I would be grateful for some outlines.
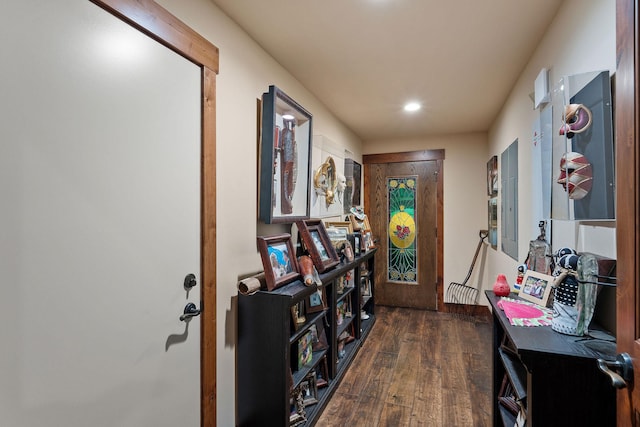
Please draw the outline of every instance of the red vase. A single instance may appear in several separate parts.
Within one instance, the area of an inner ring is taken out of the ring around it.
[[[493,290],[496,296],[508,296],[510,293],[510,287],[504,274],[499,274],[497,277],[496,281],[493,286]]]

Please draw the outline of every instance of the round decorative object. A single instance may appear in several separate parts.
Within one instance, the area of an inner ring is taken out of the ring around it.
[[[504,274],[499,274],[497,277],[496,281],[493,286],[493,290],[496,296],[508,296],[510,293],[510,287]]]
[[[414,242],[416,235],[415,231],[416,227],[414,219],[406,212],[401,211],[394,214],[389,223],[389,227],[388,231],[390,239],[395,246],[402,249],[410,247],[413,242]]]

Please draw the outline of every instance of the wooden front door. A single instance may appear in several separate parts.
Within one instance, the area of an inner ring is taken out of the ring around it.
[[[616,172],[617,238],[617,335],[618,353],[628,353],[633,361],[634,381],[618,391],[617,426],[640,426],[640,315],[639,302],[640,296],[638,279],[639,253],[640,248],[638,231],[640,210],[638,204],[639,155],[638,148],[640,131],[638,119],[639,109],[638,78],[636,62],[638,45],[638,12],[635,0],[617,0],[617,54],[618,62],[615,83]]]
[[[437,310],[441,297],[441,243],[439,222],[442,217],[442,181],[441,174],[444,151],[436,151],[363,156],[366,196],[365,205],[373,235],[377,242],[375,289],[377,303],[381,305]]]

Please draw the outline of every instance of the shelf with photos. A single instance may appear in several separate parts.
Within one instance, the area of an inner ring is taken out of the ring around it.
[[[290,234],[258,237],[258,246],[265,270],[253,292],[242,292],[239,283],[238,320],[238,395],[242,397],[238,403],[238,422],[240,426],[260,425],[264,419],[275,420],[279,425],[310,426],[317,420],[361,346],[366,333],[374,325],[373,296],[368,303],[371,315],[364,322],[358,314],[362,305],[360,289],[360,269],[374,270],[374,251],[360,252],[359,256],[337,252],[321,220],[305,220],[297,226],[301,245],[294,245]]]

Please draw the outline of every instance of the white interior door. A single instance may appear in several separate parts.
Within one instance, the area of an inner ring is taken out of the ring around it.
[[[188,324],[178,320],[187,301],[199,304],[200,286],[186,292],[182,280],[190,272],[200,277],[200,68],[147,37],[86,0],[11,0],[3,2],[0,25],[0,208],[0,426],[119,426],[200,425],[200,331],[198,318]]]

